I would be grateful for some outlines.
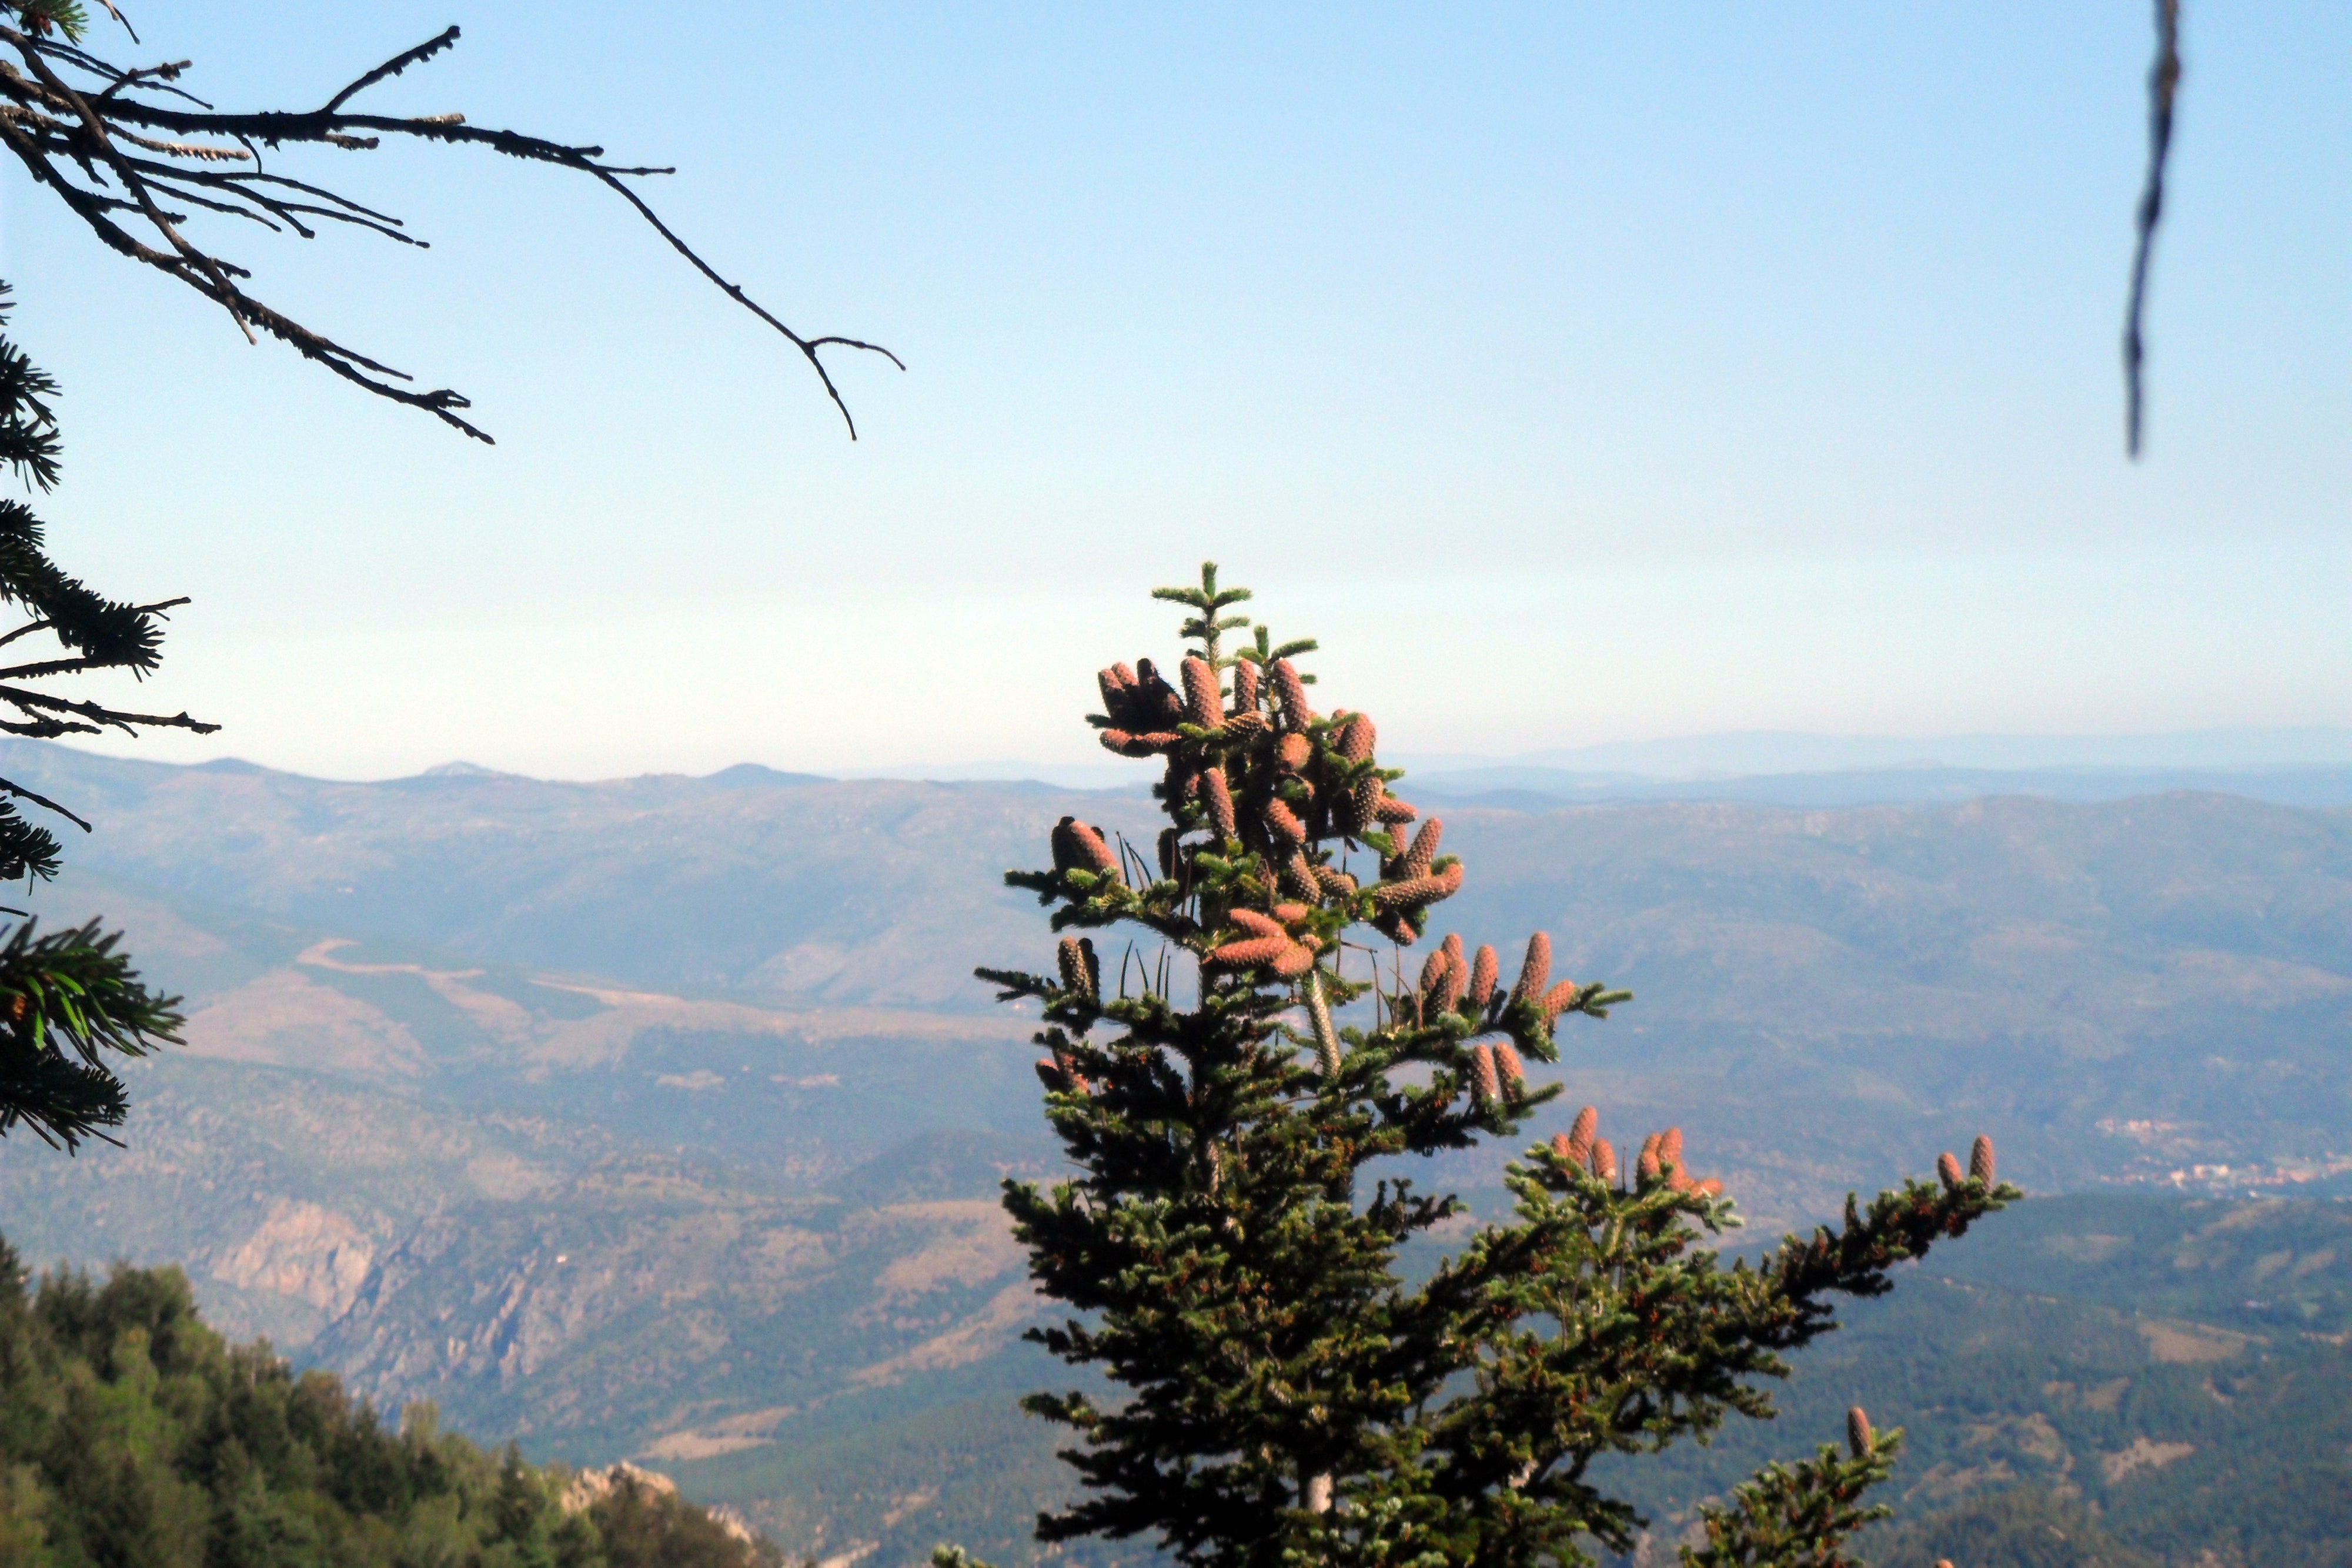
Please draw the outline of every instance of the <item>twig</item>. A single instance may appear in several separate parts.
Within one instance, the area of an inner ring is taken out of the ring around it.
[[[2154,240],[2162,214],[2164,183],[2172,131],[2175,100],[2181,72],[2179,47],[2179,0],[2154,0],[2158,48],[2149,77],[2149,148],[2145,182],[2137,214],[2137,240],[2132,266],[2123,350],[2126,388],[2126,455],[2136,461],[2141,453],[2144,415],[2143,366],[2145,352],[2142,328],[2147,285]]]

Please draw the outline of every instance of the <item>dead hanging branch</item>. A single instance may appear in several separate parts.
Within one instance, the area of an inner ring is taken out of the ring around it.
[[[2137,240],[2131,271],[2123,351],[2126,376],[2127,455],[2136,460],[2141,452],[2144,406],[2143,375],[2144,346],[2142,329],[2146,291],[2154,239],[2162,216],[2163,197],[2176,96],[2182,70],[2179,50],[2179,0],[2153,0],[2158,43],[2156,58],[2149,76],[2149,148],[2145,182],[2137,214]]]
[[[40,185],[51,190],[109,248],[167,274],[222,307],[250,341],[264,332],[370,393],[426,412],[478,440],[492,439],[461,414],[471,402],[453,389],[419,390],[411,376],[293,319],[246,291],[252,272],[190,236],[191,214],[226,214],[310,239],[327,225],[342,225],[422,246],[398,219],[322,185],[268,170],[261,151],[309,145],[356,152],[376,149],[387,137],[484,148],[516,159],[577,171],[614,191],[704,277],[788,340],[814,370],[856,439],[856,424],[822,355],[830,347],[875,353],[905,369],[895,354],[879,345],[840,335],[803,336],[722,276],[657,215],[630,183],[673,170],[613,163],[602,147],[569,145],[511,131],[475,128],[460,114],[401,117],[352,112],[346,106],[369,89],[454,47],[460,35],[456,26],[364,72],[313,110],[225,113],[177,85],[190,61],[121,68],[89,51],[55,4],[11,5],[0,4],[0,138]]]

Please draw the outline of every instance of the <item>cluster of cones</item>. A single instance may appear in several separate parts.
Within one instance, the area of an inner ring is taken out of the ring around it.
[[[1644,1186],[1662,1178],[1670,1189],[1712,1198],[1721,1196],[1725,1188],[1719,1179],[1693,1179],[1685,1168],[1684,1136],[1680,1127],[1671,1127],[1644,1138],[1635,1164],[1636,1185]],[[1598,1109],[1588,1104],[1580,1111],[1570,1132],[1554,1135],[1552,1152],[1570,1164],[1584,1167],[1603,1183],[1615,1185],[1622,1176],[1615,1149],[1608,1139],[1598,1137]]]
[[[1968,1174],[1964,1176],[1957,1157],[1948,1151],[1938,1155],[1937,1170],[1939,1179],[1948,1190],[1957,1189],[1968,1179],[1981,1181],[1989,1189],[1996,1184],[1996,1159],[1993,1143],[1989,1136],[1979,1135],[1973,1141]]]
[[[1149,658],[1100,670],[1102,745],[1121,756],[1169,759],[1161,795],[1171,804],[1197,802],[1215,835],[1266,858],[1276,869],[1283,893],[1299,900],[1353,899],[1361,889],[1355,877],[1318,859],[1310,847],[1323,841],[1381,831],[1396,835],[1395,852],[1381,862],[1382,880],[1371,889],[1375,925],[1403,945],[1419,938],[1428,906],[1460,890],[1460,865],[1433,866],[1443,824],[1432,819],[1406,843],[1402,826],[1418,819],[1418,809],[1389,794],[1376,767],[1377,727],[1363,713],[1340,713],[1324,720],[1307,703],[1304,681],[1288,659],[1260,665],[1245,657],[1232,664],[1232,696],[1228,706],[1216,669],[1196,654],[1182,660],[1181,695]],[[1163,873],[1176,874],[1174,832],[1160,845]]]

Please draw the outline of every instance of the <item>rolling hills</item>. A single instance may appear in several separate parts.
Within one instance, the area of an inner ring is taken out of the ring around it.
[[[46,920],[105,912],[157,977],[190,998],[190,1049],[134,1071],[130,1146],[66,1160],[14,1142],[0,1149],[6,1230],[30,1258],[186,1262],[211,1316],[334,1368],[383,1404],[431,1396],[457,1427],[568,1460],[647,1455],[707,1496],[740,1502],[797,1551],[869,1542],[884,1555],[953,1524],[977,1548],[1003,1537],[1058,1476],[1041,1437],[1007,1422],[1003,1396],[1044,1371],[1015,1338],[1037,1310],[989,1197],[1003,1175],[1048,1175],[1023,1020],[968,977],[973,964],[1035,962],[1043,926],[998,873],[1043,860],[1045,830],[1066,812],[1133,831],[1150,802],[1035,786],[824,780],[762,771],[563,785],[460,769],[380,784],[331,784],[235,765],[170,768],[16,744],[0,768],[99,822],[35,905]],[[1560,1074],[1616,1128],[1678,1123],[1762,1228],[1797,1223],[1989,1130],[2031,1190],[2329,1193],[2352,1171],[2352,813],[2186,793],[2083,803],[2027,797],[1827,810],[1720,801],[1441,810],[1472,875],[1443,925],[1505,944],[1549,928],[1567,969],[1634,988],[1637,1004],[1568,1039]],[[2184,1275],[2132,1262],[2140,1232],[2117,1220],[2072,1255],[2033,1254],[2040,1275],[2076,1269],[2083,1311],[2146,1311],[2300,1346],[2324,1325],[2336,1275],[2295,1247],[2238,1301],[2322,1301],[2318,1317],[2276,1320],[2203,1298],[2118,1301],[2119,1281]],[[2137,1342],[2128,1330],[2061,1383],[2106,1387]],[[2048,1397],[2035,1406],[2077,1458],[2107,1441]],[[1490,1203],[1499,1155],[1438,1172]],[[1959,1253],[1949,1291],[2031,1294],[2031,1281],[1969,1279]],[[2076,1484],[2010,1456],[2000,1475]]]

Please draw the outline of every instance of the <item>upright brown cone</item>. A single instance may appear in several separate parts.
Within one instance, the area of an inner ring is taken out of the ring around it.
[[[1970,1174],[1973,1178],[1981,1181],[1989,1187],[1996,1184],[1996,1161],[1993,1142],[1988,1135],[1979,1135],[1974,1141],[1971,1151]]]
[[[1472,1048],[1474,1095],[1481,1108],[1492,1108],[1501,1102],[1501,1092],[1494,1051],[1487,1043],[1480,1042]]]
[[[1598,1113],[1596,1106],[1587,1105],[1579,1112],[1567,1136],[1569,1155],[1580,1163],[1590,1155],[1597,1132]]]
[[[1395,880],[1407,881],[1428,876],[1444,831],[1442,820],[1431,818],[1421,825],[1394,874]]]
[[[1937,1164],[1937,1175],[1946,1189],[1955,1189],[1959,1186],[1965,1178],[1959,1162],[1954,1155],[1948,1151],[1939,1155]]]
[[[1276,661],[1269,673],[1272,690],[1280,706],[1279,720],[1282,728],[1288,731],[1304,730],[1317,716],[1307,704],[1302,680],[1288,659]]]
[[[1220,728],[1223,718],[1223,700],[1216,674],[1207,662],[1196,655],[1188,655],[1180,666],[1185,693],[1186,719],[1193,725],[1205,729]]]
[[[1540,1004],[1549,984],[1552,957],[1550,940],[1547,933],[1537,932],[1529,939],[1521,974],[1512,993],[1513,1000],[1526,999]]]
[[[1202,788],[1213,827],[1221,838],[1228,840],[1237,837],[1237,821],[1230,789],[1222,768],[1213,766],[1203,776]]]
[[[1234,695],[1233,708],[1235,715],[1255,714],[1259,706],[1259,670],[1255,663],[1244,658],[1233,666]]]
[[[1847,1438],[1851,1453],[1855,1458],[1868,1458],[1875,1449],[1874,1435],[1865,1411],[1860,1406],[1849,1407],[1847,1415]]]
[[[1483,1009],[1490,1001],[1498,978],[1498,962],[1496,951],[1491,946],[1482,945],[1477,950],[1472,967],[1467,994],[1474,1005]]]

